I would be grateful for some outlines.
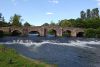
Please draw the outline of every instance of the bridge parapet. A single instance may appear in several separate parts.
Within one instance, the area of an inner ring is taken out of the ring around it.
[[[9,32],[9,27],[0,27],[0,30],[4,32]]]

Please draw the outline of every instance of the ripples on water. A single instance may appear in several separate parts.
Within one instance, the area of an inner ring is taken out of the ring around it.
[[[28,36],[30,37],[9,37],[1,38],[0,41],[1,44],[4,44],[9,47],[12,48],[16,49],[17,51],[18,52],[28,57],[39,60],[47,62],[53,64],[57,64],[58,66],[59,67],[100,67],[100,59],[99,61],[100,57],[100,52],[99,54],[100,48],[100,39],[90,38],[91,39],[87,38],[67,38],[51,37],[52,38],[48,37],[34,37]]]

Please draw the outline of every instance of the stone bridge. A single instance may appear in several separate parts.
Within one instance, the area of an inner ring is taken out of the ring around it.
[[[78,28],[74,28],[70,27],[62,28],[58,26],[36,26],[32,27],[0,27],[0,31],[9,33],[13,33],[13,32],[17,31],[21,33],[21,35],[27,35],[31,32],[35,32],[39,33],[40,36],[46,36],[47,35],[49,30],[54,30],[55,32],[56,37],[57,36],[61,36],[64,35],[62,34],[66,32],[70,33],[70,36],[75,37],[80,36],[84,36],[84,29]]]

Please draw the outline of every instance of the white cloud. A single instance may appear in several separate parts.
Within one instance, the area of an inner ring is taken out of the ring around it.
[[[57,0],[49,0],[50,3],[58,4],[60,2]]]
[[[100,3],[100,0],[96,0],[99,1]]]
[[[96,5],[100,6],[100,0],[97,0],[98,4]]]
[[[100,6],[100,2],[99,1],[98,6]]]
[[[49,12],[47,12],[46,15],[53,15],[55,13]]]

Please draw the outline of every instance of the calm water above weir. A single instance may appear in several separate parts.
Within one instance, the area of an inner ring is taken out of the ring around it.
[[[8,37],[0,38],[0,43],[3,44],[4,44],[9,47],[12,48],[16,49],[18,53],[19,53],[30,58],[35,59],[46,62],[53,64],[57,64],[58,66],[59,67],[100,67],[100,39],[90,38],[91,39],[85,38],[69,38],[65,37],[67,38],[51,37],[37,37],[30,36],[26,37]]]

